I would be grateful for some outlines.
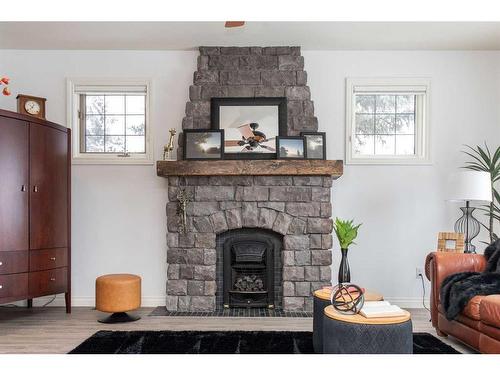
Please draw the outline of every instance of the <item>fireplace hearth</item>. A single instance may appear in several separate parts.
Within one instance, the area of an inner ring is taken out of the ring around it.
[[[275,299],[279,299],[279,294],[275,287],[275,271],[281,276],[281,268],[279,258],[274,255],[280,253],[281,249],[282,237],[269,231],[258,229],[243,228],[222,233],[219,240],[218,252],[222,254],[223,271],[221,280],[217,281],[223,285],[223,308],[244,307],[260,307],[275,308]],[[279,286],[280,277],[276,277]]]

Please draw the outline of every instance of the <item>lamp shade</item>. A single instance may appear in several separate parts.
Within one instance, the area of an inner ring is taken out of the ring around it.
[[[492,202],[491,176],[489,172],[477,171],[461,171],[451,175],[449,182],[449,201],[465,201],[488,202]]]

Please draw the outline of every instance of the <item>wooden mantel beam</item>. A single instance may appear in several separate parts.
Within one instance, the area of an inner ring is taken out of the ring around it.
[[[217,160],[197,161],[193,160],[171,161],[157,161],[157,175],[161,177],[178,176],[231,176],[252,175],[273,176],[271,175],[312,176],[331,176],[335,179],[340,177],[343,173],[343,160],[288,160],[280,159],[278,160]]]

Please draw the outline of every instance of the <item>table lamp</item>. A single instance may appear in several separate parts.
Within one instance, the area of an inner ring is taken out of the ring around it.
[[[491,202],[492,198],[491,177],[490,172],[478,171],[461,171],[452,175],[450,179],[450,195],[448,201],[465,202],[465,207],[460,207],[463,214],[456,222],[454,228],[455,232],[464,233],[465,237],[465,253],[475,253],[476,246],[472,244],[472,240],[479,234],[481,225],[479,221],[473,216],[473,212],[477,208],[469,206],[471,202],[478,203],[484,203]]]

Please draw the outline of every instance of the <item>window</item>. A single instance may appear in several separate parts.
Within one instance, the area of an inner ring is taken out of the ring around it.
[[[69,104],[69,116],[73,131],[73,162],[79,163],[128,164],[152,163],[150,143],[150,130],[148,118],[149,106],[149,83],[145,81],[134,81],[68,80]]]
[[[422,164],[429,163],[429,136],[427,106],[429,91],[429,81],[424,79],[392,78],[394,79],[347,79],[346,91],[346,163],[351,164]]]

